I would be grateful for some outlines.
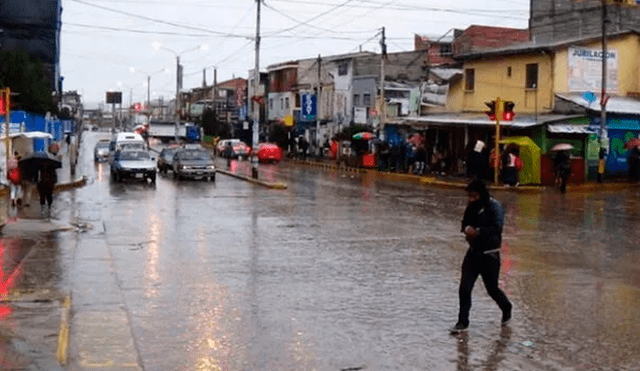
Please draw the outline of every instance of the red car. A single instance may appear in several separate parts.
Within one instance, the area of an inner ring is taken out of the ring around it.
[[[271,143],[259,143],[258,148],[257,155],[259,162],[263,163],[272,162],[280,162],[283,158],[283,151],[277,144]]]

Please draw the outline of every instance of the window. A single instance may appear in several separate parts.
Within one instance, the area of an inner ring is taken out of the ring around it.
[[[280,109],[283,110],[284,108],[284,99],[282,98],[280,98]]]
[[[363,97],[363,106],[368,107],[372,106],[371,105],[371,94],[364,94]]]
[[[289,97],[286,97],[285,100],[285,109],[287,109],[288,110],[290,106]]]
[[[274,99],[272,98],[270,99],[269,100],[269,107],[272,111],[274,107]]]
[[[538,64],[536,63],[534,64],[527,64],[526,67],[526,86],[524,86],[528,89],[536,89],[538,85]]]
[[[474,91],[475,73],[474,69],[465,69],[465,90],[468,91]]]
[[[508,67],[507,68],[507,77],[511,77],[512,75],[512,67],[510,66]]]
[[[348,62],[343,62],[338,65],[338,74],[339,76],[343,76],[348,74]]]
[[[357,107],[360,106],[360,95],[358,94],[354,94],[353,97],[353,105]]]
[[[440,43],[439,46],[439,52],[440,56],[450,56],[453,54],[452,51],[452,44],[450,43]]]

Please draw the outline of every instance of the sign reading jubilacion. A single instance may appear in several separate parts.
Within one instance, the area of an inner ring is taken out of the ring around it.
[[[572,47],[568,49],[568,89],[572,92],[600,91],[602,82],[602,50],[585,48]],[[618,83],[619,55],[617,50],[609,50],[606,55],[607,65],[607,83],[606,90],[610,93],[614,93],[618,91]]]

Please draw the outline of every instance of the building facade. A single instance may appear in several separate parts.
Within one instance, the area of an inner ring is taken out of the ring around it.
[[[60,0],[0,0],[0,40],[1,47],[5,50],[20,50],[37,57],[42,61],[46,76],[50,84],[50,90],[61,94],[62,89],[62,80],[60,74],[60,37],[62,5]]]

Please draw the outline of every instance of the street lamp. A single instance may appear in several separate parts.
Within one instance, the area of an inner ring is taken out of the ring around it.
[[[182,77],[180,61],[180,56],[188,52],[198,50],[207,50],[209,46],[205,44],[179,52],[173,50],[164,46],[158,42],[153,42],[152,47],[156,50],[162,49],[174,54],[176,58],[176,95],[175,114],[176,118],[175,127],[175,136],[176,141],[178,141],[180,118],[179,112],[180,102],[180,93],[182,82]]]
[[[153,73],[145,73],[147,72],[141,70],[134,67],[129,67],[130,72],[133,73],[139,73],[147,75],[147,124],[150,124],[151,113],[150,92],[150,82],[151,76],[161,73],[168,73],[169,69],[168,68],[164,68],[160,70]]]

